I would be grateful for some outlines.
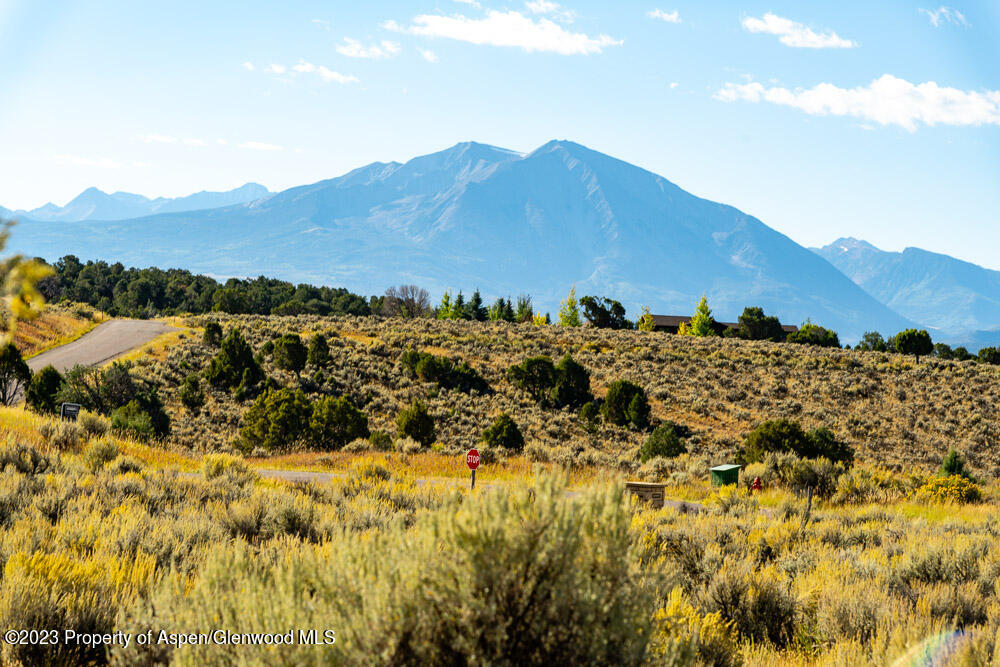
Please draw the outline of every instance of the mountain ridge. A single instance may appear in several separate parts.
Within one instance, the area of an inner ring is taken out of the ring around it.
[[[633,312],[642,304],[660,312],[689,313],[704,292],[720,319],[735,319],[746,305],[757,305],[795,325],[807,318],[838,330],[847,341],[872,328],[897,330],[913,324],[877,301],[824,259],[735,207],[699,198],[657,174],[570,141],[550,141],[527,154],[469,141],[403,162],[377,162],[354,169],[344,175],[292,188],[251,203],[187,212],[167,212],[135,219],[75,222],[71,233],[62,222],[24,220],[14,241],[28,253],[54,258],[71,252],[85,258],[106,257],[137,265],[178,266],[215,275],[270,275],[296,281],[342,285],[366,293],[380,292],[393,283],[415,283],[433,291],[481,288],[493,297],[531,293],[540,309],[554,311],[572,284],[579,294],[596,293],[619,299]]]

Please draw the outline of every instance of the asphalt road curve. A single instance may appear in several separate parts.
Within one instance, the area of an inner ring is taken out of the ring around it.
[[[135,320],[117,319],[102,323],[75,341],[46,351],[26,361],[34,373],[50,364],[61,373],[77,365],[94,366],[106,363],[174,329],[163,322],[148,320]]]

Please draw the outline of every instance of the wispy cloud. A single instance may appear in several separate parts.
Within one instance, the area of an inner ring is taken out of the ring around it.
[[[325,83],[334,82],[342,84],[352,83],[356,83],[360,80],[352,75],[344,75],[339,72],[331,70],[322,65],[318,66],[308,62],[301,61],[291,68],[295,73],[307,74],[316,73]]]
[[[183,138],[183,144],[188,146],[197,147],[203,147],[207,145],[205,141],[195,138]]]
[[[658,19],[667,22],[676,24],[683,22],[679,15],[679,11],[675,10],[671,12],[667,12],[658,8],[650,11],[646,14],[649,18]]]
[[[330,31],[330,22],[325,20],[319,19],[312,19],[312,23],[322,29],[326,31]]]
[[[942,6],[937,9],[930,10],[921,8],[917,11],[928,16],[930,22],[934,27],[938,27],[944,23],[948,23],[961,26],[968,27],[969,24],[965,16],[958,10],[947,6]]]
[[[589,36],[583,33],[573,33],[548,18],[533,19],[518,12],[489,10],[484,18],[468,18],[461,15],[449,16],[424,14],[414,17],[411,26],[404,27],[393,21],[381,24],[386,29],[422,36],[447,38],[474,44],[520,48],[528,52],[550,52],[565,55],[578,55],[600,53],[607,47],[619,45],[623,42],[606,35]]]
[[[559,3],[548,0],[530,0],[525,3],[526,8],[533,14],[547,15],[551,16],[557,20],[565,22],[572,22],[575,18],[575,11],[562,7]]]
[[[481,8],[481,4],[476,0],[454,0],[455,2],[472,6],[476,8]]]
[[[70,154],[58,154],[51,157],[55,162],[66,165],[105,168],[113,169],[121,167],[121,163],[106,157],[93,158]]]
[[[266,72],[274,74],[281,75],[286,72],[286,67],[282,65],[276,64],[270,64],[265,70]]]
[[[439,59],[437,55],[433,51],[425,49],[419,48],[417,49],[423,59],[431,63],[436,63]]]
[[[159,134],[149,134],[138,137],[145,143],[149,143],[172,144],[177,143],[178,139],[172,136]]]
[[[401,49],[399,44],[395,42],[384,40],[377,44],[372,44],[366,47],[358,40],[346,37],[344,37],[344,43],[336,47],[336,51],[342,55],[353,58],[376,59],[384,59],[389,58],[399,53]]]
[[[238,144],[238,147],[247,149],[263,151],[278,151],[283,150],[283,147],[278,145],[268,143],[253,141],[249,141]]]
[[[841,88],[829,83],[822,83],[808,89],[791,89],[780,87],[767,87],[755,82],[742,84],[728,83],[713,95],[716,99],[727,102],[766,102],[796,108],[810,115],[826,115],[849,116],[874,122],[883,125],[897,125],[911,132],[915,131],[920,124],[931,126],[938,125],[967,126],[1000,125],[1000,90],[968,91],[940,86],[934,81],[917,84],[886,74],[867,85],[850,89]]]
[[[747,17],[742,20],[742,27],[752,33],[763,33],[779,36],[779,41],[786,46],[800,48],[852,48],[858,46],[854,41],[841,38],[833,31],[829,30],[818,33],[805,25],[771,13],[767,13],[761,18]]]
[[[242,67],[247,70],[250,71],[254,71],[255,68],[253,63],[249,61],[245,61],[247,62],[242,63]]]

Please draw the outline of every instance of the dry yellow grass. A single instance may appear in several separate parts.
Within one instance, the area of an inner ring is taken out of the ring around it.
[[[108,318],[105,314],[98,311],[93,311],[88,307],[59,305],[47,307],[36,319],[19,322],[14,332],[14,342],[25,358],[33,357],[47,350],[74,341]]]
[[[144,345],[108,363],[127,361],[133,362],[143,359],[161,362],[166,360],[172,348],[195,336],[199,333],[196,329],[183,325],[178,318],[163,318],[167,323],[173,326],[181,327],[177,330],[162,334]]]

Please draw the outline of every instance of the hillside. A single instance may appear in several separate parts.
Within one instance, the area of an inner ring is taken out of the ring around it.
[[[687,313],[705,292],[720,319],[735,319],[746,305],[759,305],[789,323],[800,323],[807,318],[838,330],[847,342],[869,329],[898,330],[909,322],[881,304],[821,258],[738,209],[695,197],[658,175],[571,142],[555,140],[526,155],[469,142],[404,163],[375,163],[333,179],[295,188],[250,204],[112,222],[44,223],[25,219],[13,241],[19,250],[53,259],[71,252],[83,258],[112,259],[136,265],[179,266],[212,275],[271,275],[295,281],[340,285],[362,293],[380,293],[392,283],[417,283],[436,295],[447,289],[481,289],[489,297],[530,293],[539,307],[553,311],[573,283],[579,292],[613,296],[635,313],[642,304],[656,312]]]
[[[826,259],[879,301],[908,319],[938,330],[943,338],[971,344],[977,348],[1000,341],[1000,333],[994,331],[1000,323],[1000,271],[991,270],[946,255],[909,247],[900,252],[883,251],[864,241],[851,238],[842,238],[814,251]]]
[[[543,353],[557,361],[568,352],[589,370],[593,395],[603,397],[612,381],[625,378],[642,386],[649,394],[654,420],[672,420],[693,430],[689,451],[716,463],[731,461],[747,432],[766,419],[794,418],[810,429],[825,425],[857,451],[858,460],[898,467],[934,469],[950,447],[959,447],[979,470],[1000,473],[1000,454],[993,445],[1000,432],[1000,421],[992,407],[1000,398],[1000,367],[923,358],[918,367],[911,357],[719,338],[701,339],[661,333],[452,321],[338,317],[195,317],[195,325],[218,320],[224,328],[239,327],[256,351],[286,332],[301,332],[305,341],[318,331],[329,337],[331,361],[321,369],[309,366],[300,378],[276,369],[265,352],[263,369],[281,385],[302,388],[313,395],[344,394],[351,397],[369,418],[371,428],[396,433],[395,417],[415,398],[424,399],[437,422],[437,440],[445,453],[463,453],[500,412],[511,413],[525,435],[527,454],[536,460],[634,470],[646,433],[605,425],[589,433],[574,410],[544,409],[506,378],[507,367]],[[228,392],[208,390],[208,402],[200,415],[192,415],[178,404],[178,386],[187,374],[205,369],[215,350],[188,336],[162,361],[143,361],[142,373],[164,385],[162,393],[173,416],[172,443],[197,451],[231,446],[248,404],[235,401]],[[466,361],[484,377],[490,391],[451,392],[409,377],[400,366],[401,355],[410,347]],[[322,369],[324,380],[316,385],[314,371]]]

